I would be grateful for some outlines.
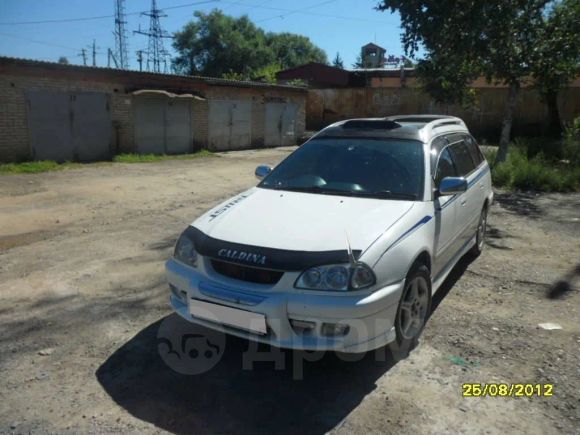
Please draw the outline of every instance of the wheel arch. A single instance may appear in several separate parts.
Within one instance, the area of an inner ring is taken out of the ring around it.
[[[412,263],[411,269],[416,266],[421,265],[422,265],[426,266],[429,270],[431,272],[431,268],[432,264],[431,259],[431,255],[427,250],[423,250],[417,255]]]

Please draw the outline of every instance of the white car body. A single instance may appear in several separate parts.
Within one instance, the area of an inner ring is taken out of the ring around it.
[[[171,257],[166,264],[167,277],[172,291],[170,299],[173,309],[185,319],[226,333],[283,348],[348,352],[365,352],[388,344],[396,340],[395,319],[408,272],[418,259],[426,264],[430,272],[432,294],[436,291],[460,258],[474,246],[481,212],[491,204],[493,197],[489,167],[463,122],[458,118],[431,115],[391,117],[387,119],[400,125],[390,135],[403,134],[416,137],[422,144],[424,159],[424,185],[422,196],[414,200],[385,199],[319,194],[254,187],[222,203],[195,220],[186,231],[197,251],[195,266]],[[372,286],[360,290],[334,291],[296,288],[297,280],[306,268],[327,263],[347,263],[355,258],[373,270],[376,280]],[[452,146],[461,152],[469,140],[479,154],[479,162],[471,155],[475,167],[468,173],[455,175],[466,177],[467,191],[453,195],[438,196],[434,180],[440,154]],[[237,279],[245,273],[245,267],[252,273],[280,271],[280,278],[276,283],[264,284]],[[348,121],[342,121],[326,128],[311,139],[340,130]],[[224,274],[222,268],[234,270],[239,275]]]

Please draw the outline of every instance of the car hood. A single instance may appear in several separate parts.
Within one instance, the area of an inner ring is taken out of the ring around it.
[[[367,247],[413,207],[413,201],[404,201],[350,197],[285,191],[257,188],[253,188],[224,202],[206,213],[191,224],[212,238],[239,244],[297,251],[323,251],[344,250],[347,246],[346,239],[347,235],[353,250],[363,250]]]

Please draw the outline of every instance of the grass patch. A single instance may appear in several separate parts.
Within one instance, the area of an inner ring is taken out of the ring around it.
[[[169,155],[161,154],[163,155],[149,154],[122,154],[116,155],[113,159],[114,162],[121,163],[146,163],[163,161],[168,160],[185,160],[208,157],[217,157],[213,152],[206,150],[201,150],[191,154]]]
[[[548,192],[568,192],[580,190],[580,166],[570,161],[546,157],[542,152],[531,153],[534,157],[530,157],[529,149],[521,139],[511,146],[506,161],[497,165],[493,164],[498,150],[488,149],[485,153],[487,159],[491,166],[492,179],[494,186],[510,189],[528,190]]]
[[[50,171],[61,170],[67,168],[82,166],[78,163],[65,162],[60,164],[54,161],[46,160],[48,161],[40,161],[16,163],[0,164],[0,174],[11,174],[34,173],[38,173]]]
[[[0,174],[24,174],[39,173],[51,171],[55,171],[72,168],[78,168],[99,165],[110,165],[112,162],[100,162],[83,164],[83,163],[70,162],[58,163],[54,161],[47,160],[45,161],[37,161],[29,162],[0,164]],[[167,160],[183,160],[207,157],[216,157],[216,155],[210,151],[206,150],[202,150],[192,154],[174,155],[159,155],[147,154],[143,155],[135,154],[119,154],[113,158],[113,162],[120,163],[145,163],[162,161]]]

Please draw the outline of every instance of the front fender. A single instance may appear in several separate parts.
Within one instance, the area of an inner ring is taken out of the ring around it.
[[[360,258],[372,267],[377,277],[377,283],[384,285],[399,281],[405,278],[411,266],[420,254],[427,252],[432,259],[433,244],[435,228],[434,212],[426,207],[416,207],[402,222],[398,222],[373,246]]]

